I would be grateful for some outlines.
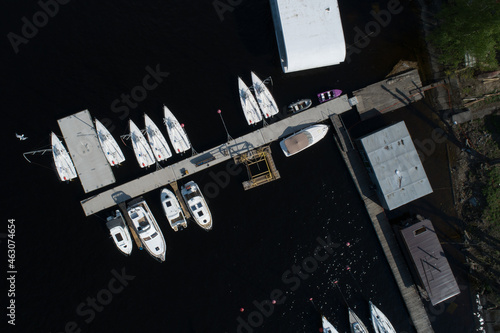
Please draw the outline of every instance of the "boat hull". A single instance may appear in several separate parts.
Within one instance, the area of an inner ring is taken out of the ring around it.
[[[294,155],[308,148],[316,143],[321,140],[325,136],[328,131],[329,126],[321,124],[317,124],[306,128],[284,139],[280,142],[280,146],[284,153],[286,157]]]
[[[338,333],[338,332],[332,324],[322,315],[322,323],[323,333]]]
[[[197,224],[204,229],[208,231],[212,229],[212,217],[208,205],[205,200],[201,191],[196,183],[191,181],[184,185],[181,189],[181,193],[190,211],[192,216]]]
[[[293,114],[298,113],[307,109],[311,107],[312,105],[312,101],[309,99],[303,99],[289,105],[288,108],[288,112]]]
[[[155,164],[155,160],[153,156],[153,153],[145,138],[139,129],[131,119],[129,122],[130,130],[130,134],[134,152],[137,160],[141,168],[146,168],[154,164]]]
[[[396,331],[392,325],[389,320],[382,311],[379,310],[371,301],[369,302],[372,322],[372,324],[376,333],[396,333]]]
[[[63,181],[69,181],[77,177],[77,174],[73,163],[69,154],[64,146],[57,136],[53,133],[51,133],[51,141],[53,157],[55,166],[60,180]]]
[[[164,120],[168,135],[171,143],[174,148],[174,151],[178,154],[183,153],[191,148],[191,144],[185,131],[181,125],[170,110],[164,105]]]
[[[156,160],[159,162],[166,160],[172,156],[172,153],[165,138],[156,125],[150,118],[150,117],[144,114],[146,133],[151,149]]]
[[[318,99],[320,103],[323,103],[336,98],[340,96],[342,93],[342,91],[338,89],[332,89],[334,90],[329,90],[318,94]]]
[[[184,215],[183,211],[174,193],[169,190],[164,188],[161,193],[161,201],[164,212],[167,219],[172,229],[177,232],[179,229],[181,230],[187,227],[187,222]]]
[[[354,311],[349,308],[348,310],[349,314],[349,318],[350,326],[351,333],[370,333],[364,324],[360,319],[354,312]]]
[[[101,148],[108,162],[112,166],[117,166],[124,162],[125,158],[115,139],[114,139],[110,133],[102,123],[96,119],[95,120],[96,130],[99,142],[100,142]]]
[[[271,117],[277,114],[279,111],[278,107],[272,95],[266,86],[254,72],[251,72],[252,81],[257,101],[261,111],[264,117],[267,118]]]
[[[252,125],[262,121],[262,116],[257,102],[247,86],[239,76],[238,78],[238,85],[240,101],[244,115],[247,121],[248,125]]]
[[[132,249],[132,241],[130,233],[121,214],[119,210],[115,211],[115,216],[109,216],[106,224],[109,230],[111,236],[116,246],[120,252],[127,256],[131,255]]]

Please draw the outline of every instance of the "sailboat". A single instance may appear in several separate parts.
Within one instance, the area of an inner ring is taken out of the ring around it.
[[[172,156],[171,151],[165,138],[156,125],[151,119],[150,117],[144,114],[146,134],[154,156],[158,162],[165,160]]]
[[[153,157],[153,153],[150,148],[145,138],[142,133],[137,126],[132,120],[129,120],[130,134],[134,152],[140,167],[142,168],[146,168],[150,166],[155,163],[155,158]]]
[[[267,118],[271,117],[279,113],[278,107],[273,97],[265,85],[255,73],[251,72],[252,81],[257,101],[264,117]]]
[[[262,121],[262,116],[257,102],[251,92],[247,86],[239,76],[238,78],[239,96],[243,111],[248,124],[252,125]]]
[[[372,324],[376,333],[396,333],[396,331],[386,316],[370,301],[369,300],[370,310],[371,314]]]
[[[191,147],[188,137],[185,131],[181,125],[170,110],[164,105],[164,120],[167,130],[168,135],[176,153],[182,153],[190,149]]]
[[[349,316],[349,321],[350,325],[351,333],[369,333],[369,331],[361,320],[355,313],[351,308],[348,308]]]
[[[106,128],[99,120],[95,119],[95,121],[97,136],[104,154],[108,161],[111,166],[117,166],[123,162],[125,158],[122,152],[117,143],[110,133]]]
[[[51,136],[51,140],[52,150],[54,161],[59,177],[61,181],[68,181],[78,177],[73,163],[66,149],[62,143],[56,135],[52,131]]]
[[[328,321],[324,315],[322,315],[322,324],[323,332],[326,333],[338,333],[338,332],[332,324]]]

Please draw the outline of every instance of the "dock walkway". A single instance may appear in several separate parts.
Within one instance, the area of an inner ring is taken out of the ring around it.
[[[87,216],[91,215],[176,181],[209,167],[226,161],[236,156],[272,142],[306,127],[328,119],[332,115],[342,113],[351,109],[347,95],[343,95],[338,98],[283,119],[245,135],[193,156],[189,157],[174,164],[148,174],[119,186],[113,188],[81,201],[82,208]],[[199,162],[211,160],[205,164]]]
[[[428,333],[433,332],[429,318],[418,294],[408,268],[384,211],[379,202],[376,192],[371,187],[372,183],[359,155],[352,145],[346,144],[350,140],[347,130],[342,124],[339,115],[332,115],[330,118],[336,130],[337,136],[340,132],[341,137],[334,137],[337,144],[358,191],[362,198],[379,240],[394,277],[399,288],[413,323],[417,332]]]

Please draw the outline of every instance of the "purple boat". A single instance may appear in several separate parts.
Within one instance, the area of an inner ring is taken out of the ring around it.
[[[334,99],[338,97],[342,94],[342,91],[337,89],[334,89],[332,90],[327,91],[317,94],[320,104],[330,100]]]

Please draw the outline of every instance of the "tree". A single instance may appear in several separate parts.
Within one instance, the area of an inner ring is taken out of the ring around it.
[[[464,58],[467,53],[476,58],[476,63],[479,68],[485,70],[490,70],[498,67],[497,54],[500,50],[500,0],[450,0],[450,2],[443,7],[442,11],[438,14],[439,24],[435,31],[431,35],[431,41],[441,52],[440,60],[453,71],[457,69],[464,63]]]

